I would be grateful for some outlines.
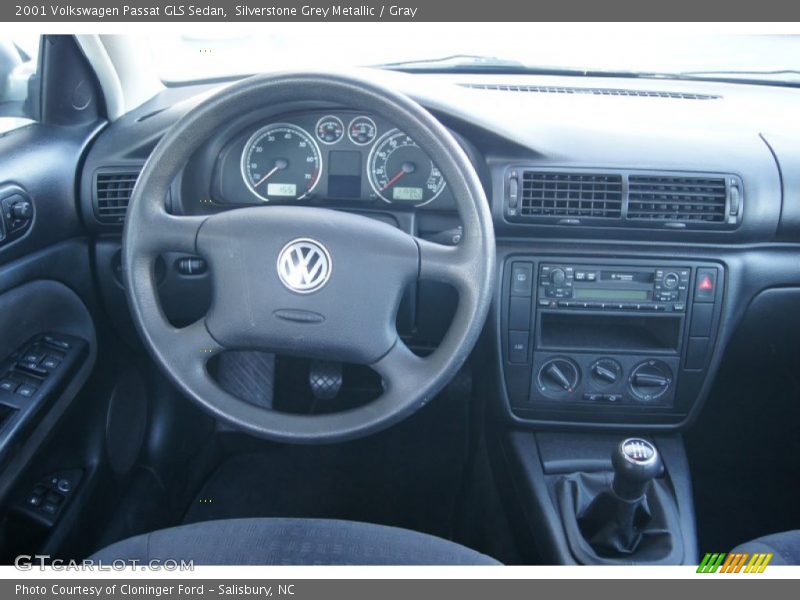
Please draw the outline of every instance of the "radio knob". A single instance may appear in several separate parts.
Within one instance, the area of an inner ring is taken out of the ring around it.
[[[678,286],[679,282],[679,277],[677,273],[673,272],[669,272],[664,276],[663,281],[663,286],[668,289],[674,289]]]
[[[566,279],[566,275],[563,269],[557,268],[552,270],[550,274],[550,279],[552,283],[558,286],[562,285]]]

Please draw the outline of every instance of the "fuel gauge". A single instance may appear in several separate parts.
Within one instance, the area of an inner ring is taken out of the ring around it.
[[[344,124],[338,117],[331,115],[322,117],[317,123],[316,128],[316,135],[319,141],[328,145],[334,144],[343,138],[344,132]]]

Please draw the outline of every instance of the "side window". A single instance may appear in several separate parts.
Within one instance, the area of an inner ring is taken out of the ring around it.
[[[10,129],[38,116],[39,92],[37,82],[37,72],[40,39],[39,35],[29,35],[11,36],[0,33],[0,132]]]

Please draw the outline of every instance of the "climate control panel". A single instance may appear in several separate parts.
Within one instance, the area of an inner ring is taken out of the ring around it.
[[[600,406],[621,405],[654,407],[671,405],[674,395],[674,379],[679,360],[673,357],[648,358],[632,355],[620,355],[610,356],[598,354],[570,353],[570,355],[544,353],[534,359],[535,379],[530,393],[532,402],[579,403]]]

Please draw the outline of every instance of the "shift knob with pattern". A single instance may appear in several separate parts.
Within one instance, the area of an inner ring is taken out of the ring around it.
[[[614,470],[614,476],[612,486],[613,492],[621,498],[630,501],[634,501],[644,496],[649,483],[660,474],[663,468],[662,462],[658,451],[652,443],[640,438],[627,438],[621,442],[612,455],[612,463]]]

